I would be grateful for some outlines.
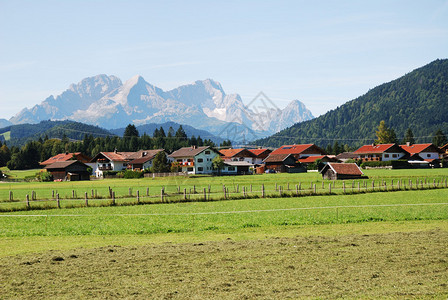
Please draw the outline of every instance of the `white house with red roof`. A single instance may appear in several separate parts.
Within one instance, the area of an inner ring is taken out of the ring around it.
[[[357,155],[359,159],[361,159],[364,161],[388,161],[401,159],[408,158],[409,154],[407,151],[402,148],[397,144],[373,144],[369,145],[365,145],[361,147],[352,153]]]
[[[253,162],[256,165],[261,165],[264,159],[266,159],[272,151],[273,150],[268,149],[264,149],[260,148],[261,149],[248,149],[248,151],[252,152],[255,156],[255,158]]]
[[[429,161],[438,160],[443,152],[440,148],[431,143],[421,144],[412,144],[408,143],[405,145],[400,145],[400,147],[406,151],[411,155],[410,159],[415,160],[422,160]]]

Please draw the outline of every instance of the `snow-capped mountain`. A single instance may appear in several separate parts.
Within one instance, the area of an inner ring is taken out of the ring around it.
[[[124,127],[130,123],[140,125],[151,123],[161,123],[171,121],[210,131],[214,134],[223,136],[226,130],[242,132],[246,140],[266,136],[299,122],[313,118],[311,112],[298,100],[292,101],[283,111],[276,108],[274,104],[268,107],[273,113],[259,113],[257,106],[245,106],[239,94],[226,94],[218,82],[208,79],[181,86],[169,91],[165,91],[147,82],[140,76],[134,76],[123,84],[116,76],[99,75],[84,79],[79,83],[71,86],[59,96],[50,96],[41,103],[30,109],[25,108],[9,120],[14,124],[29,123],[36,123],[42,120],[60,120],[67,119],[103,127],[109,129]]]

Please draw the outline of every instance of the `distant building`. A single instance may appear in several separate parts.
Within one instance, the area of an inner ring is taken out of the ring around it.
[[[261,149],[248,149],[248,151],[252,152],[255,156],[254,162],[252,162],[256,165],[261,165],[264,159],[266,159],[272,151],[272,150],[267,149],[263,149],[259,148]]]
[[[292,154],[275,154],[273,152],[263,161],[266,172],[270,172],[267,170],[271,170],[273,172],[286,173],[284,172],[291,173],[295,173],[306,172],[306,170],[295,158]]]
[[[397,144],[379,144],[377,145],[374,144],[370,145],[364,145],[352,153],[356,154],[358,157],[358,159],[362,159],[362,161],[388,161],[401,159],[405,159],[409,158],[409,153]]]
[[[323,179],[336,180],[341,180],[356,179],[367,178],[363,173],[357,164],[353,163],[338,163],[328,162],[323,168],[320,172],[322,175]]]
[[[214,170],[213,169],[212,161],[216,156],[220,155],[219,152],[208,146],[196,147],[198,146],[192,146],[190,147],[185,147],[173,152],[168,157],[172,159],[173,161],[178,162],[183,172],[190,174],[212,174]]]
[[[67,152],[66,152],[54,156],[40,163],[41,166],[45,166],[53,164],[53,163],[61,161],[76,160],[86,164],[90,162],[91,158],[89,156],[85,155],[80,152],[71,153]]]
[[[90,180],[90,173],[88,170],[89,166],[83,163],[76,160],[69,160],[67,161],[59,161],[49,165],[48,165],[43,168],[52,174],[54,180],[65,180],[69,181]]]

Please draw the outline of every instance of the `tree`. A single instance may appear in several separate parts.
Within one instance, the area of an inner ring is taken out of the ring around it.
[[[11,159],[11,153],[8,147],[7,147],[5,143],[4,145],[0,147],[0,167],[5,166],[6,166],[7,162]]]
[[[414,135],[411,129],[412,128],[408,128],[405,134],[404,141],[403,139],[403,144],[409,143],[412,144],[410,145],[415,144],[415,140]]]
[[[220,157],[222,156],[218,155],[212,160],[212,165],[213,169],[217,170],[218,171],[218,175],[221,175],[221,171],[224,166],[224,160]]]
[[[433,140],[433,144],[437,146],[438,147],[440,147],[446,144],[447,142],[447,138],[443,131],[440,128],[435,132]]]
[[[167,160],[166,153],[163,151],[161,151],[157,153],[153,160],[153,165],[151,169],[151,172],[154,173],[158,173],[169,172],[170,168],[170,167]]]
[[[375,143],[379,144],[383,144],[396,143],[397,141],[396,135],[394,130],[390,128],[387,127],[384,120],[383,119],[380,123],[376,132],[377,140],[375,140]]]
[[[224,140],[221,144],[220,142],[220,147],[231,147],[232,145],[231,141],[228,139],[229,140]]]
[[[129,124],[125,129],[123,136],[124,137],[131,137],[136,136],[134,137],[139,137],[139,133],[135,125],[131,124]]]

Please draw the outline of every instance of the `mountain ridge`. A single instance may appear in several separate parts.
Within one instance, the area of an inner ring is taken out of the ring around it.
[[[117,76],[101,74],[96,76],[83,79],[77,84],[73,84],[65,91],[61,95],[48,97],[40,104],[24,109],[9,120],[13,124],[34,123],[44,120],[61,120],[66,119],[103,127],[109,129],[124,127],[128,124],[142,125],[149,123],[162,123],[171,121],[176,123],[189,125],[198,129],[204,129],[216,135],[220,135],[225,128],[231,124],[241,131],[261,136],[265,136],[273,133],[278,129],[313,117],[311,112],[301,103],[302,109],[295,114],[284,114],[280,124],[276,117],[269,119],[267,123],[268,127],[257,127],[252,118],[255,113],[250,107],[246,107],[238,94],[226,94],[220,83],[211,79],[200,80],[165,91],[145,81],[142,76],[136,75],[123,83]]]
[[[357,147],[366,143],[372,143],[375,138],[375,131],[381,120],[385,120],[388,126],[394,129],[398,137],[404,137],[406,130],[411,127],[417,142],[431,142],[433,133],[438,129],[448,133],[448,59],[438,59],[422,67],[416,69],[396,79],[373,88],[363,95],[349,101],[317,118],[293,125],[271,136],[254,142],[259,145],[276,147],[284,144],[317,143],[323,147],[338,141],[339,144],[345,144]]]

